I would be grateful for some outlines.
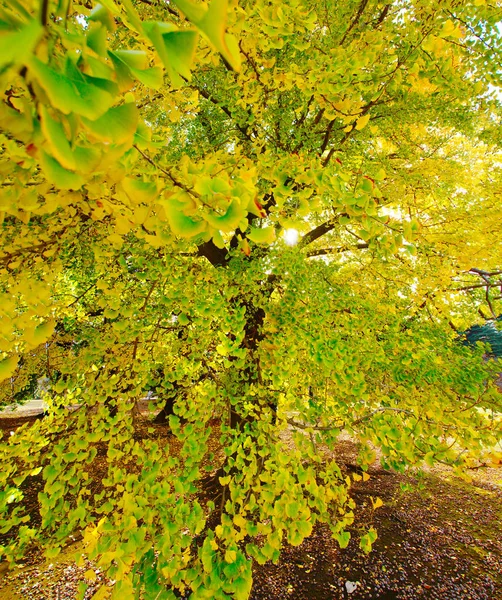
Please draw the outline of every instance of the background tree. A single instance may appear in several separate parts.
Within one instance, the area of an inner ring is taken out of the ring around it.
[[[149,598],[172,598],[190,589],[194,598],[247,598],[251,585],[251,561],[277,560],[283,542],[299,545],[317,522],[327,522],[342,548],[348,543],[353,516],[348,486],[330,452],[343,428],[360,441],[360,466],[366,470],[380,447],[384,465],[400,470],[439,460],[453,465],[460,474],[500,438],[500,398],[492,383],[495,366],[455,340],[479,311],[501,314],[495,283],[502,259],[499,241],[501,173],[500,130],[500,42],[497,7],[482,0],[470,2],[257,2],[212,0],[208,6],[184,0],[169,2],[37,3],[4,1],[0,45],[2,176],[0,207],[2,220],[0,373],[4,380],[4,402],[10,402],[45,361],[45,374],[55,370],[47,417],[4,441],[1,503],[5,531],[16,533],[1,551],[10,559],[22,554],[29,544],[41,544],[52,557],[70,535],[83,531],[85,550],[116,582],[111,597],[131,597],[139,589]],[[154,389],[170,424],[171,438],[140,436],[135,404],[145,389]],[[39,527],[29,523],[20,487],[29,476],[43,474]],[[98,451],[107,453],[107,471],[97,483],[88,476]],[[370,550],[376,531],[361,532],[361,548]],[[210,436],[219,440],[221,451],[212,454],[207,449]],[[66,404],[81,407],[69,414]]]

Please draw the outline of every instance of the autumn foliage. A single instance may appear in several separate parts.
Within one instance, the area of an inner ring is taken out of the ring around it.
[[[378,533],[354,523],[349,478],[345,479],[331,453],[342,430],[360,442],[359,464],[364,474],[379,449],[383,466],[403,471],[442,460],[461,475],[486,462],[501,433],[502,398],[493,384],[497,363],[483,359],[486,347],[461,344],[461,333],[475,322],[495,321],[501,311],[502,247],[500,243],[502,176],[500,79],[501,39],[495,2],[333,0],[210,0],[208,5],[190,0],[2,1],[0,8],[0,170],[0,405],[6,406],[31,396],[40,377],[50,378],[46,417],[2,440],[0,511],[6,541],[0,552],[11,561],[36,544],[54,557],[71,536],[83,535],[84,550],[116,582],[112,590],[103,587],[94,598],[179,598],[248,598],[252,564],[278,560],[283,543],[300,545],[318,522],[326,522],[342,548],[354,534],[368,552]],[[43,478],[38,524],[29,520],[22,491],[35,475]],[[167,421],[163,437],[145,426],[137,404],[149,391],[151,420]],[[106,455],[106,471],[97,483],[88,474],[97,454]],[[218,440],[218,452],[209,452],[208,439]]]

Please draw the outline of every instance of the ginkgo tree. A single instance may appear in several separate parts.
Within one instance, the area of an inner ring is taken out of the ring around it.
[[[495,1],[415,0],[276,1],[108,0],[93,2],[2,0],[0,11],[1,160],[0,339],[1,405],[27,398],[37,377],[49,377],[46,416],[3,440],[0,503],[4,558],[14,560],[34,545],[54,557],[71,537],[83,536],[77,560],[85,553],[116,582],[99,590],[95,598],[248,598],[254,565],[277,560],[284,544],[300,545],[318,522],[327,523],[342,549],[355,534],[368,552],[378,533],[355,524],[349,483],[336,461],[336,442],[343,429],[359,442],[359,464],[364,473],[379,450],[384,467],[403,470],[442,461],[461,473],[488,460],[489,450],[500,440],[502,400],[493,383],[497,364],[482,359],[485,348],[459,344],[459,334],[481,317],[495,321],[501,310],[502,249],[500,243],[502,177],[499,8]],[[146,430],[136,402],[152,390],[151,417],[168,421],[168,428]],[[43,479],[38,517],[25,506],[23,492],[35,476]]]

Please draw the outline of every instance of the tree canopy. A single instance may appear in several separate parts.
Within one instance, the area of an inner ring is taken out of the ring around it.
[[[4,557],[13,560],[35,544],[54,557],[70,537],[82,534],[86,553],[116,581],[112,591],[104,587],[95,598],[177,598],[248,598],[253,562],[277,561],[284,542],[299,546],[317,522],[327,523],[342,548],[356,531],[350,487],[331,453],[343,429],[360,442],[359,464],[364,473],[380,449],[383,466],[401,470],[442,461],[461,473],[485,460],[485,454],[501,437],[502,400],[493,383],[497,363],[483,360],[483,349],[463,346],[457,336],[481,317],[494,320],[501,312],[502,247],[500,241],[502,176],[500,7],[496,1],[372,0],[253,0],[165,0],[39,1],[3,0],[0,6],[0,172],[0,367],[2,407],[21,399],[40,375],[51,379],[46,417],[3,440],[0,501]],[[169,422],[170,436],[138,435],[137,400],[152,390],[151,411]],[[38,523],[30,522],[22,491],[34,476],[43,477]],[[107,459],[100,481],[89,478],[90,466],[99,454]],[[369,552],[378,532],[359,531],[361,547]],[[209,438],[218,440],[219,451],[209,451]]]

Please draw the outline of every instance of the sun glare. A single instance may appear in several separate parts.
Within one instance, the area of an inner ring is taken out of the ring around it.
[[[295,229],[288,229],[284,231],[284,239],[287,245],[292,246],[296,245],[297,244],[299,235],[297,230]]]

